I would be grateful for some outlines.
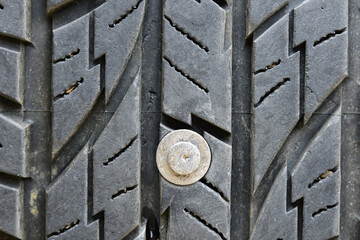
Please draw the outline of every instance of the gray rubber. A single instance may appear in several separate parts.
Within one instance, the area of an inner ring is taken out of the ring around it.
[[[206,239],[228,239],[230,235],[231,146],[226,140],[230,138],[231,124],[231,33],[227,30],[231,28],[230,12],[226,6],[221,7],[212,1],[167,0],[164,4],[163,37],[163,88],[162,108],[163,114],[168,118],[188,124],[190,128],[196,127],[196,118],[207,122],[209,128],[217,128],[225,135],[227,139],[220,139],[199,126],[197,130],[202,133],[212,150],[212,161],[209,171],[201,181],[189,186],[181,187],[170,184],[165,180],[161,179],[161,233],[163,239],[195,239],[200,237]],[[170,126],[166,119],[163,119],[162,135],[171,130],[180,126]]]
[[[356,0],[254,0],[242,1],[220,0],[0,0],[0,239],[16,240],[67,239],[71,240],[152,239],[360,239],[360,74],[360,36],[360,3]],[[190,129],[202,135],[210,147],[212,158],[210,168],[203,178],[191,185],[181,186],[170,183],[159,174],[156,165],[156,149],[161,138],[170,132],[179,129]]]
[[[24,206],[23,196],[24,194],[24,178],[29,177],[29,173],[28,156],[31,121],[24,120],[24,113],[20,110],[24,108],[24,71],[25,73],[24,59],[26,42],[30,40],[28,15],[29,13],[29,5],[26,1],[19,0],[15,1],[1,1],[0,32],[4,37],[0,49],[0,95],[2,103],[0,108],[1,112],[0,119],[0,180],[0,228],[1,234],[10,235],[19,238],[23,237],[23,223],[22,218]],[[15,41],[10,41],[13,39],[18,39]]]
[[[347,77],[348,62],[347,57],[347,4],[342,1],[310,1],[301,2],[260,34],[253,34],[253,86],[254,90],[253,105],[253,185],[252,217],[251,221],[252,225],[251,239],[269,238],[288,239],[330,239],[338,236],[340,225],[340,188],[341,176],[340,172],[341,118],[341,101],[337,100],[339,95],[336,87]],[[249,10],[248,23],[249,34],[259,22],[265,21],[257,13],[258,8],[251,6]],[[271,16],[276,9],[270,6],[262,11]],[[318,128],[313,128],[310,135],[305,132],[313,124],[318,124]],[[316,114],[326,118],[320,126]],[[315,27],[308,23],[316,19]],[[263,195],[264,200],[259,202],[259,195]],[[301,132],[298,136],[294,131]],[[334,97],[328,97],[333,92]]]
[[[139,181],[140,167],[139,115],[140,99],[140,69],[139,54],[134,53],[139,50],[136,43],[140,35],[146,1],[108,1],[87,14],[53,30],[53,134],[53,153],[55,159],[63,154],[64,146],[81,127],[91,118],[93,114],[105,119],[89,127],[98,127],[100,131],[90,133],[84,147],[47,189],[47,222],[47,238],[52,239],[122,239],[140,227]],[[128,66],[131,58],[138,62],[135,66]],[[127,84],[120,87],[119,81],[124,81],[123,78],[128,78]],[[110,105],[115,96],[117,99],[118,105]],[[97,105],[105,111],[95,110]],[[132,73],[125,77],[127,69]],[[102,59],[99,65],[97,59]]]

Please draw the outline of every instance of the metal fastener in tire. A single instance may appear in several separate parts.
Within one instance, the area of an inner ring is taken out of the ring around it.
[[[194,131],[188,130],[177,130],[169,133],[160,141],[156,155],[157,166],[162,176],[168,181],[177,185],[189,185],[195,183],[204,176],[210,167],[211,159],[211,152],[207,143],[203,137]]]

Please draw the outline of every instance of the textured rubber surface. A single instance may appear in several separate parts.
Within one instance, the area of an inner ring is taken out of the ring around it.
[[[55,159],[65,156],[70,157],[64,150],[68,146],[80,146],[85,144],[82,150],[70,161],[68,165],[47,189],[47,238],[52,239],[102,239],[122,239],[140,228],[139,182],[140,146],[139,135],[140,73],[140,58],[138,40],[144,15],[145,1],[108,1],[89,13],[53,30],[53,122],[52,126],[53,152]],[[71,140],[78,131],[90,130],[82,139]],[[95,117],[99,117],[95,125],[86,126]],[[130,66],[131,59],[137,62]]]
[[[204,137],[212,150],[212,161],[208,173],[198,182],[192,185],[183,187],[172,185],[162,178],[161,183],[161,233],[163,239],[182,239],[186,238],[195,239],[200,237],[206,239],[228,239],[230,235],[230,214],[231,148],[229,144],[231,124],[231,33],[227,31],[231,26],[230,14],[227,7],[229,3],[222,7],[211,1],[168,0],[164,2],[163,39],[163,88],[162,109],[164,116],[161,129],[162,135],[174,128],[183,128],[178,122],[185,123],[191,129],[195,127]],[[209,129],[213,130],[217,129],[225,138],[221,139],[213,133],[208,133]],[[205,122],[208,128],[203,128]],[[196,126],[199,121],[204,122]],[[174,122],[173,127],[170,122]]]
[[[263,32],[255,33],[253,39],[253,49],[252,76],[254,93],[253,98],[253,160],[252,217],[251,221],[252,227],[251,239],[269,238],[286,239],[327,239],[339,236],[341,168],[340,170],[341,120],[341,104],[337,87],[347,75],[347,26],[347,3],[343,1],[318,1],[310,0],[298,4]],[[262,10],[264,15],[257,15],[259,7],[255,7],[258,1],[254,1],[253,6],[250,2],[248,21],[248,33],[256,29],[257,25],[274,14],[273,4]],[[307,23],[316,18],[316,27]]]
[[[0,239],[50,240],[63,239],[87,240],[131,239],[360,239],[360,74],[360,3],[356,0],[253,0],[243,1],[219,0],[0,0]],[[177,186],[165,180],[157,171],[155,158],[158,141],[167,133],[180,129],[190,129],[202,135],[210,147],[212,156],[211,166],[205,176],[196,183],[186,186]]]
[[[29,32],[30,32],[28,19],[29,9],[29,5],[27,1],[20,0],[16,1],[1,1],[1,11],[5,11],[0,15],[0,33],[5,37],[0,47],[0,56],[1,60],[0,71],[0,97],[2,102],[1,106],[0,125],[0,169],[1,173],[0,182],[0,229],[3,234],[7,234],[19,238],[23,237],[22,227],[23,227],[22,217],[24,205],[23,202],[24,178],[29,176],[28,162],[29,134],[31,123],[30,121],[25,121],[23,113],[20,111],[23,107],[24,95],[24,73],[25,69],[24,64],[25,47],[30,39]]]

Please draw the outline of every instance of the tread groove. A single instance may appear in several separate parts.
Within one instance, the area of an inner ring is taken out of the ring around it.
[[[288,172],[287,180],[286,193],[286,211],[288,212],[296,208],[297,210],[297,235],[299,240],[303,239],[303,234],[304,216],[304,199],[303,197],[298,199],[298,200],[293,202],[292,199],[292,179],[290,173]]]
[[[0,239],[5,240],[22,240],[19,238],[17,238],[13,236],[12,235],[7,233],[0,230]]]
[[[203,136],[204,132],[204,131],[208,133],[216,138],[221,141],[227,144],[231,144],[231,134],[228,132],[209,122],[199,117],[194,114],[191,114],[191,124],[193,125],[188,125],[188,124],[172,117],[172,116],[165,114],[167,113],[162,113],[162,117],[161,122],[167,127],[174,130],[183,129],[188,129],[196,132]]]
[[[138,226],[140,225],[136,226],[128,233],[121,239],[124,240],[129,240],[136,239],[136,237],[138,234],[140,227]]]
[[[261,23],[250,33],[246,36],[246,38],[250,38],[250,36],[252,36],[254,41],[258,36],[260,36],[268,29],[274,24],[279,21],[282,17],[288,13],[289,4],[283,4],[279,9]]]
[[[227,144],[231,145],[231,133],[225,130],[206,120],[192,113],[191,116],[192,125],[196,128],[200,128],[201,130],[206,132],[210,134],[219,140]]]
[[[228,0],[213,0],[214,4],[215,3],[220,7],[224,9],[226,8],[228,4],[227,1]]]
[[[167,113],[162,113],[161,119],[161,123],[165,126],[169,128],[174,130],[183,129],[187,129],[195,131],[201,134],[201,131],[194,129],[194,127],[171,116],[166,114]]]
[[[8,96],[5,96],[0,93],[0,102],[1,106],[4,105],[6,107],[7,111],[17,111],[21,109],[22,105],[16,101],[7,97]]]

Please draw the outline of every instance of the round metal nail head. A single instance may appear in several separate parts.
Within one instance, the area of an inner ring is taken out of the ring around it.
[[[211,157],[210,149],[204,138],[196,132],[189,130],[177,130],[169,133],[161,140],[157,149],[156,158],[158,168],[162,176],[168,181],[177,185],[187,185],[195,183],[204,176],[210,167]]]

